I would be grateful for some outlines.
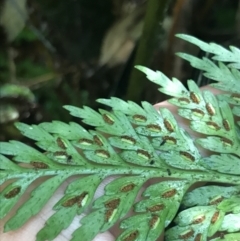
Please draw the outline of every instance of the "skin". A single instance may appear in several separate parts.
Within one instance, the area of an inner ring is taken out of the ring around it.
[[[15,231],[12,231],[7,233],[3,233],[3,226],[5,222],[9,219],[10,215],[6,216],[3,220],[0,221],[0,241],[34,241],[37,233],[44,225],[46,221],[53,213],[52,208],[56,202],[60,199],[63,194],[66,187],[70,183],[71,179],[67,180],[69,181],[64,182],[45,206],[41,211],[41,212],[36,215],[29,220],[23,227]],[[172,113],[174,113],[177,120],[190,134],[196,137],[196,133],[192,132],[188,127],[188,121],[187,121],[176,114],[177,112],[177,107],[173,106],[166,101],[165,102],[157,103],[154,107],[158,109],[160,107],[165,107],[171,110]],[[79,227],[79,222],[82,216],[74,219],[70,226],[66,229],[61,232],[61,234],[56,237],[55,241],[67,241],[71,239],[71,234],[75,229]],[[115,237],[118,232],[119,231],[115,229],[111,229],[111,232],[107,232],[97,235],[93,241],[111,241],[115,240]],[[111,182],[112,178],[108,178],[101,184],[96,193],[95,198],[96,198],[102,195],[104,191],[104,187],[107,183]],[[207,86],[202,89],[205,90],[210,90],[216,94],[220,92]],[[28,189],[28,193],[36,186],[36,182]],[[20,203],[23,203],[26,199],[28,195],[24,195]],[[17,207],[10,213],[12,214],[16,211]],[[163,235],[158,239],[163,241]]]

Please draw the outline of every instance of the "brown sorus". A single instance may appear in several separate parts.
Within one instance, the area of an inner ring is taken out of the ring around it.
[[[133,117],[134,120],[140,122],[146,122],[147,120],[147,118],[145,116],[137,114],[136,113]]]
[[[223,120],[222,122],[225,129],[225,130],[230,131],[230,126],[228,120],[224,119]]]
[[[166,119],[164,119],[164,125],[166,129],[170,132],[173,132],[174,130],[173,125],[170,123],[171,122]]]
[[[147,210],[149,210],[151,212],[155,212],[163,210],[165,208],[164,204],[158,204],[147,208]]]
[[[201,241],[202,235],[203,234],[199,233],[195,236],[194,241]]]
[[[161,127],[159,125],[155,124],[150,124],[146,126],[147,128],[148,129],[153,132],[160,132],[161,131]]]
[[[63,203],[62,204],[63,207],[72,207],[76,202],[77,204],[77,196],[75,197],[73,197],[67,200]]]
[[[102,116],[104,121],[106,121],[104,122],[110,125],[113,125],[114,124],[114,120],[108,115],[107,114],[103,114]]]
[[[134,145],[136,142],[136,141],[133,137],[125,135],[123,135],[122,137],[121,135],[121,140],[130,144]]]
[[[139,231],[137,230],[135,230],[135,231],[131,233],[122,240],[127,241],[132,241],[136,240],[136,239],[138,236],[139,235]]]
[[[155,224],[158,222],[159,218],[157,215],[153,215],[149,222],[149,224],[150,228],[154,228]]]
[[[138,149],[137,152],[138,155],[144,158],[149,160],[151,157],[151,156],[147,151],[140,149]]]
[[[187,230],[184,232],[180,234],[179,233],[179,238],[183,239],[187,239],[191,237],[194,233],[195,232],[191,229]]]
[[[92,145],[93,143],[93,141],[89,139],[85,138],[83,138],[78,141],[78,142],[83,145]]]
[[[179,100],[177,101],[181,102],[185,102],[186,104],[190,103],[189,99],[184,97],[181,97],[177,99]]]
[[[60,137],[58,137],[56,141],[57,141],[57,145],[62,149],[66,149],[66,147],[64,143]]]
[[[62,204],[63,207],[70,207],[74,205],[75,204],[77,204],[80,208],[82,205],[82,201],[85,197],[87,194],[87,192],[83,192],[82,194],[71,198],[67,200],[63,203]]]
[[[216,123],[212,121],[209,121],[205,123],[209,126],[209,127],[213,129],[218,130],[220,129],[220,126]]]
[[[205,219],[205,215],[200,215],[196,217],[195,217],[192,222],[192,224],[197,224],[202,223]]]
[[[232,146],[233,144],[233,143],[230,139],[223,137],[222,136],[221,141],[226,145]]]
[[[32,161],[30,162],[33,167],[40,169],[46,169],[50,167],[45,163],[37,161]]]
[[[177,190],[176,189],[173,189],[169,190],[165,192],[161,195],[163,198],[169,198],[173,196],[177,193]]]
[[[231,96],[234,100],[239,101],[240,101],[240,94],[236,93],[232,93],[234,94],[231,94]]]
[[[96,150],[95,153],[97,155],[104,158],[110,158],[110,156],[109,152],[108,152],[104,150]]]
[[[215,110],[212,105],[211,103],[207,103],[206,106],[207,111],[209,115],[213,116],[215,114]]]
[[[5,198],[8,199],[12,198],[19,194],[19,193],[21,189],[21,187],[16,187],[14,188],[7,193],[5,194],[4,195]]]
[[[111,209],[115,209],[119,206],[120,200],[118,197],[117,199],[115,199],[108,201],[104,204],[106,208]]]
[[[83,192],[81,195],[77,196],[77,205],[80,207],[82,207],[82,203],[83,199],[89,194],[87,192]]]
[[[218,211],[214,213],[211,219],[211,223],[213,224],[218,220],[219,216],[219,213],[220,215],[219,211]]]
[[[210,200],[209,204],[211,205],[215,205],[220,203],[224,198],[223,196],[219,196],[215,197],[211,200]]]
[[[193,111],[192,112],[197,116],[201,116],[201,118],[204,114],[204,112],[202,110],[195,108],[191,110]]]
[[[131,183],[126,185],[122,187],[121,188],[121,192],[128,192],[134,189],[135,185],[134,183]]]
[[[199,104],[200,102],[200,100],[198,96],[197,97],[197,93],[196,95],[195,93],[191,91],[190,94],[190,98],[194,103]]]
[[[169,143],[171,143],[176,144],[177,142],[177,140],[173,137],[169,136],[165,136],[164,135],[163,140]]]
[[[108,222],[110,219],[115,209],[109,209],[105,210],[105,220]]]
[[[194,156],[189,153],[184,151],[180,151],[180,155],[181,155],[188,159],[188,160],[195,161],[195,160]]]
[[[100,138],[96,135],[94,135],[93,138],[94,141],[97,145],[102,146],[103,146],[103,144]]]

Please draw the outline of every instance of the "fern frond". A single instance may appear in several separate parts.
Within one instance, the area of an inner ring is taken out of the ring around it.
[[[228,98],[230,104],[231,99],[235,99],[237,103],[235,104],[240,105],[240,73],[238,69],[240,69],[240,62],[239,55],[240,51],[235,47],[230,46],[230,51],[226,49],[221,46],[214,43],[207,44],[202,41],[197,39],[194,37],[182,34],[175,35],[176,36],[192,43],[196,45],[206,52],[214,54],[212,58],[214,60],[220,61],[217,66],[212,60],[205,58],[200,59],[191,55],[184,53],[177,53],[178,56],[190,62],[191,66],[204,71],[204,75],[208,78],[220,82],[218,83],[210,84],[214,87],[224,91],[228,91],[232,93],[232,98]],[[238,106],[234,112],[239,114],[240,110]],[[229,62],[228,66],[222,63],[222,62]]]
[[[193,44],[197,46],[204,51],[208,53],[215,55],[211,58],[217,61],[226,62],[230,62],[229,67],[237,69],[240,69],[240,60],[239,58],[240,54],[240,50],[237,48],[233,46],[230,46],[229,48],[230,50],[227,49],[217,44],[213,43],[206,43],[200,40],[195,37],[189,35],[183,34],[176,34],[176,37],[180,38]]]
[[[240,92],[240,87],[239,80],[240,74],[239,70],[235,69],[231,69],[221,62],[217,65],[209,59],[205,58],[200,59],[198,58],[185,53],[177,53],[178,56],[190,62],[191,66],[193,67],[204,71],[204,76],[212,80],[219,81],[221,82],[216,84],[215,83],[210,85],[214,87],[224,91],[228,91],[239,94]]]
[[[201,187],[194,190],[185,195],[182,204],[189,208],[179,213],[175,220],[176,226],[168,230],[166,234],[168,240],[175,240],[179,237],[188,238],[193,236],[193,240],[207,240],[207,238],[213,236],[218,232],[222,232],[229,233],[239,231],[240,228],[239,223],[239,208],[240,194],[239,196],[240,186],[230,187],[207,186],[205,187]]]
[[[40,211],[64,180],[69,182],[62,197],[55,203],[52,215],[37,235],[37,241],[54,240],[63,230],[70,226],[75,216],[82,215],[81,223],[72,234],[72,241],[81,240],[91,241],[97,234],[105,231],[118,224],[123,231],[116,240],[123,241],[155,241],[166,228],[166,240],[204,241],[210,238],[217,241],[220,236],[229,241],[239,237],[240,209],[239,201],[240,197],[240,159],[239,108],[239,71],[221,63],[217,66],[210,60],[205,59],[201,60],[188,56],[192,65],[204,70],[206,74],[219,81],[218,85],[230,92],[216,96],[209,91],[201,91],[193,80],[188,80],[188,89],[176,78],[170,79],[158,71],[139,66],[137,68],[144,72],[149,79],[160,86],[160,91],[173,97],[169,102],[178,107],[178,113],[185,120],[196,136],[191,136],[188,131],[179,124],[173,113],[165,108],[156,109],[149,103],[144,101],[139,105],[131,101],[124,101],[114,97],[110,99],[97,99],[99,103],[112,108],[111,112],[100,108],[98,112],[86,106],[82,108],[70,106],[63,107],[92,128],[88,130],[73,122],[68,124],[58,121],[36,125],[17,123],[16,127],[27,137],[35,141],[37,149],[17,141],[13,141],[0,143],[1,183],[3,187],[0,194],[1,206],[0,217],[4,218],[24,194],[31,183],[35,183],[36,188],[31,192],[29,197],[5,224],[5,231],[18,229]],[[211,182],[226,183],[229,187],[217,186],[205,186],[188,191],[193,184],[198,182]],[[108,177],[115,177],[106,186],[103,195],[96,199],[94,197],[97,187]],[[216,45],[197,42],[204,49],[215,54],[221,49]],[[234,47],[227,60],[238,64],[235,57],[239,53]],[[142,192],[141,190],[148,180],[155,180]],[[217,55],[219,60],[230,51],[226,50]],[[202,154],[200,146],[210,152],[206,155]],[[177,224],[173,227],[173,220]],[[37,179],[41,184],[36,184]]]
[[[189,120],[191,129],[202,134],[208,135],[208,137],[196,140],[196,142],[206,149],[216,152],[225,153],[231,153],[240,157],[240,141],[238,133],[237,135],[238,129],[236,125],[235,126],[233,115],[229,106],[223,99],[220,102],[211,92],[207,91],[201,92],[194,82],[191,80],[188,81],[188,92],[178,80],[174,79],[172,82],[169,79],[168,82],[173,83],[178,83],[179,91],[174,91],[170,94],[175,98],[169,100],[170,103],[179,107],[178,112],[179,115]],[[166,94],[170,92],[169,87],[165,87],[166,80],[166,76],[159,72],[155,72],[145,67],[138,66],[137,68],[145,73],[146,73],[148,79],[162,86],[159,90]]]

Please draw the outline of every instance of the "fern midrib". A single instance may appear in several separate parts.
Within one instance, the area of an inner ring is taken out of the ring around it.
[[[81,166],[73,167],[68,166],[68,167],[64,169],[32,170],[22,171],[14,171],[14,172],[6,170],[1,174],[6,174],[0,179],[8,178],[6,179],[15,178],[25,178],[30,177],[34,175],[41,177],[45,176],[66,175],[100,174],[104,176],[113,175],[139,175],[143,176],[147,178],[164,178],[193,180],[195,182],[201,181],[206,182],[210,182],[229,183],[233,184],[240,185],[240,177],[227,174],[220,173],[212,171],[206,171],[208,172],[193,170],[188,171],[179,169],[169,168],[164,170],[160,169],[145,167],[140,167],[135,166],[133,169],[129,169],[129,167],[113,166],[103,166],[99,166],[101,165],[93,167],[79,167]],[[169,176],[169,169],[171,173]]]

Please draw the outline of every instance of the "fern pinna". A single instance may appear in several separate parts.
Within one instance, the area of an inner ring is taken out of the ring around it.
[[[68,226],[77,215],[85,214],[72,236],[71,241],[81,240],[92,241],[97,234],[108,230],[117,224],[122,230],[116,240],[123,241],[155,241],[165,229],[165,241],[179,240],[196,241],[214,240],[235,241],[240,240],[240,82],[240,50],[235,47],[227,49],[212,43],[208,44],[188,35],[178,34],[179,37],[196,45],[203,50],[212,54],[212,59],[200,59],[185,53],[178,53],[179,56],[189,61],[192,66],[203,71],[205,76],[216,81],[212,86],[224,92],[215,96],[211,91],[201,91],[192,79],[187,82],[188,88],[175,78],[171,80],[159,71],[154,71],[137,65],[138,69],[146,74],[148,79],[160,86],[160,91],[172,97],[169,102],[178,107],[178,114],[186,120],[187,125],[200,136],[194,140],[184,128],[180,126],[171,112],[165,108],[154,108],[150,103],[142,101],[141,107],[132,101],[126,102],[118,98],[98,99],[98,102],[112,108],[112,112],[101,109],[97,112],[87,107],[80,108],[71,106],[64,106],[70,113],[96,129],[88,131],[75,122],[67,124],[59,121],[37,125],[16,124],[17,128],[26,136],[36,141],[38,150],[16,140],[1,144],[1,181],[2,189],[0,198],[1,202],[0,215],[2,219],[12,210],[31,183],[42,177],[40,184],[33,190],[28,198],[5,224],[5,232],[18,229],[40,211],[63,182],[74,176],[69,182],[64,194],[53,207],[54,213],[47,221],[36,237],[36,241],[53,240]],[[103,180],[109,176],[114,177],[105,187],[104,194],[96,199],[94,197],[96,190]],[[194,184],[200,182],[215,183],[189,188]],[[142,191],[143,186],[149,179],[154,180]],[[207,155],[201,153],[200,148],[208,150]]]

